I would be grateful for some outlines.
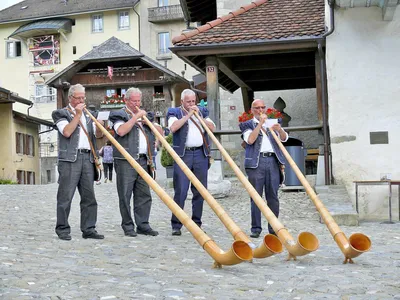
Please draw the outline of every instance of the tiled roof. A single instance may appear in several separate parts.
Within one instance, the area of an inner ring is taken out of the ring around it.
[[[182,34],[176,37],[172,41],[175,46],[186,46],[231,43],[249,41],[264,41],[282,39],[291,39],[295,38],[322,35],[325,31],[325,27],[324,0],[258,0],[237,10],[199,27],[196,29]]]
[[[109,59],[125,57],[143,57],[144,55],[132,47],[123,42],[117,38],[113,36],[78,59],[78,61],[82,61],[104,59]]]
[[[86,13],[116,9],[127,8],[131,8],[137,4],[140,0],[26,0],[0,11],[0,23],[4,23],[44,18]]]

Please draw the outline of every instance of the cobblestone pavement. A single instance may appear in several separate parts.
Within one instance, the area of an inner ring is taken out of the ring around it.
[[[72,231],[72,241],[60,241],[54,232],[57,184],[29,186],[0,186],[0,299],[400,299],[400,224],[363,223],[358,227],[341,227],[348,237],[352,232],[362,232],[372,239],[372,250],[354,259],[356,264],[342,265],[343,256],[326,227],[318,222],[318,215],[305,193],[281,193],[281,222],[287,227],[294,238],[302,231],[309,231],[315,234],[320,242],[320,249],[295,261],[286,261],[287,252],[271,257],[217,269],[212,268],[213,261],[185,228],[181,237],[171,236],[170,211],[155,195],[150,220],[153,228],[161,233],[156,237],[140,236],[133,238],[124,236],[120,226],[120,217],[115,183],[103,183],[95,188],[99,205],[97,230],[107,237],[103,240],[83,240],[79,228],[79,194],[75,195],[70,216]],[[249,235],[249,204],[248,195],[237,181],[233,181],[231,197],[218,200],[236,223]],[[204,229],[224,251],[228,250],[234,240],[206,203],[203,217]],[[190,213],[190,204],[188,200],[185,210]],[[252,239],[257,245],[262,239]],[[172,195],[172,189],[167,189],[168,194]]]

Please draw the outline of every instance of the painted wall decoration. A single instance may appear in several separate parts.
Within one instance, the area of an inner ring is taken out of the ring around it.
[[[29,39],[29,51],[32,53],[34,66],[45,66],[49,65],[60,64],[60,42],[59,35],[43,35],[45,36],[40,36]]]

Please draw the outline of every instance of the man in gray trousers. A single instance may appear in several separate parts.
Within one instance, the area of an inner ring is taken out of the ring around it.
[[[149,219],[152,201],[149,185],[144,180],[129,163],[121,153],[114,146],[113,151],[119,201],[119,206],[122,219],[121,225],[125,235],[130,237],[134,237],[140,234],[151,236],[157,236],[158,232],[152,229],[149,223]],[[125,94],[126,107],[120,110],[111,112],[109,119],[113,124],[113,128],[115,132],[115,138],[120,145],[125,148],[130,155],[146,170],[151,162],[154,155],[155,143],[155,137],[151,130],[145,123],[141,122],[141,118],[148,113],[144,110],[140,109],[142,93],[138,88],[129,88]],[[137,226],[136,232],[134,222],[132,218],[130,203],[133,195],[134,218]]]
[[[91,119],[82,111],[85,107],[85,89],[81,84],[77,84],[70,87],[68,94],[69,104],[67,107],[53,111],[52,117],[58,130],[58,159],[59,185],[57,195],[57,221],[55,230],[59,238],[63,240],[71,240],[71,230],[68,221],[72,199],[77,187],[81,198],[80,206],[81,214],[80,226],[83,238],[100,239],[104,239],[104,236],[97,233],[95,229],[97,218],[97,204],[94,192],[94,158],[88,137],[85,132],[87,132],[94,147],[96,150],[96,142],[95,133],[97,129]]]

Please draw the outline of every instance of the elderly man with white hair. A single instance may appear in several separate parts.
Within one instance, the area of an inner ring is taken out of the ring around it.
[[[169,108],[167,114],[168,126],[173,135],[173,148],[201,183],[207,188],[207,182],[209,163],[209,157],[210,153],[208,136],[201,124],[193,114],[196,112],[203,118],[206,124],[211,131],[215,131],[215,125],[212,120],[208,117],[208,109],[196,106],[196,95],[191,89],[185,89],[181,94],[181,107]],[[177,164],[174,162],[174,173],[173,177],[174,187],[174,200],[183,210],[185,201],[187,197],[190,181]],[[201,220],[203,209],[203,202],[205,201],[192,183],[191,188],[193,194],[192,203],[192,219],[200,228],[202,224]],[[171,221],[172,231],[172,235],[177,236],[181,235],[182,224],[175,215],[172,215]]]
[[[239,124],[243,139],[246,143],[245,148],[245,157],[244,166],[250,182],[262,197],[264,189],[268,206],[277,218],[279,215],[279,205],[278,192],[279,186],[282,181],[281,170],[281,165],[285,165],[285,160],[282,152],[271,134],[273,134],[267,126],[267,122],[266,107],[264,101],[260,99],[257,99],[252,102],[251,110],[254,118],[245,122]],[[261,212],[251,198],[251,237],[258,238],[262,230],[261,223]],[[281,141],[287,141],[288,135],[277,122],[270,128],[277,133]],[[272,227],[268,224],[269,234],[276,234]]]
[[[71,230],[68,220],[72,199],[77,187],[81,198],[80,204],[81,212],[81,217],[80,226],[83,238],[101,239],[105,238],[95,230],[97,218],[97,204],[93,187],[95,175],[94,166],[94,156],[92,150],[91,143],[96,152],[96,138],[97,128],[89,116],[84,113],[85,103],[85,89],[81,84],[71,85],[68,94],[69,104],[67,107],[53,111],[52,117],[58,130],[58,171],[59,173],[57,199],[57,221],[55,230],[59,238],[63,240],[71,240]]]

